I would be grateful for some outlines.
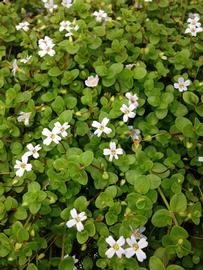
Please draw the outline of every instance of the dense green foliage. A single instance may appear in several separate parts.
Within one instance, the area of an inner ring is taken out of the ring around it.
[[[203,263],[203,226],[201,222],[203,195],[203,166],[198,158],[203,155],[203,84],[200,80],[203,75],[202,69],[203,59],[203,33],[199,32],[195,37],[185,32],[189,13],[203,14],[203,8],[201,1],[173,0],[152,0],[152,2],[119,0],[75,0],[70,8],[64,7],[60,1],[54,1],[58,5],[52,12],[44,6],[43,1],[31,0],[6,1],[0,3],[0,198],[0,270],[72,270],[74,266],[73,255],[77,258],[76,269],[189,270],[201,270]],[[113,256],[110,260],[105,254],[109,247],[105,239],[111,235],[117,240],[122,236],[127,239],[132,233],[132,228],[136,229],[145,225],[148,246],[144,251],[148,258],[140,263],[136,257],[128,258]],[[71,126],[67,130],[68,136],[61,137],[59,143],[43,144],[45,137],[42,133],[45,128],[52,130],[56,122],[67,123]],[[29,157],[30,169],[21,176],[16,176],[16,160],[21,160],[30,143],[41,146],[38,158]],[[121,106],[128,103],[127,92],[138,95],[138,105],[135,116],[124,122]],[[84,212],[87,218],[83,223],[85,229],[78,232],[75,226],[68,229],[66,222],[71,220],[70,212],[74,207],[79,213]],[[39,40],[46,36],[50,37],[54,44],[55,55],[39,55]],[[112,132],[108,134],[103,134],[99,137],[94,134],[93,121],[101,122],[105,117],[109,118],[108,126]],[[109,142],[114,142],[124,152],[111,162],[108,156],[103,154],[104,149],[109,149]],[[59,31],[60,23],[67,20],[80,27],[74,29],[71,37],[65,36],[65,31]],[[182,77],[190,82],[187,91],[180,92],[174,85]],[[104,10],[109,18],[105,21],[97,22],[93,13],[100,9]],[[98,75],[99,81],[96,87],[87,87],[86,81],[90,75]],[[140,130],[138,137],[133,140],[128,125]],[[16,29],[17,25],[24,21],[29,22],[29,30]],[[28,123],[18,117],[22,112],[28,113]],[[29,56],[26,63],[19,61]],[[129,68],[128,64],[135,64]]]

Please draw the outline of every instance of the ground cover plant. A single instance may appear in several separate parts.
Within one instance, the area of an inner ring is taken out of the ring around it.
[[[0,270],[70,270],[74,269],[191,270],[203,270],[202,185],[203,163],[203,86],[202,79],[203,49],[203,31],[201,21],[203,10],[202,1],[172,0],[131,1],[123,0],[42,0],[21,0],[11,1],[5,0],[0,3],[0,208]]]

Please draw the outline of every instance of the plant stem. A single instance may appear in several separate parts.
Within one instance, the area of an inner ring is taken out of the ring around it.
[[[158,191],[164,202],[167,208],[171,214],[171,216],[174,222],[174,224],[178,226],[179,225],[174,213],[170,210],[170,206],[163,192],[160,187],[158,187]]]

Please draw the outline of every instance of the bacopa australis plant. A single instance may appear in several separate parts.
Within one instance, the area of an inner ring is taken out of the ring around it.
[[[196,0],[57,0],[19,0],[13,1],[5,0],[0,3],[0,212],[0,270],[70,270],[74,269],[153,270],[203,270],[203,227],[202,223],[203,181],[203,93],[202,72],[203,56],[202,1]]]

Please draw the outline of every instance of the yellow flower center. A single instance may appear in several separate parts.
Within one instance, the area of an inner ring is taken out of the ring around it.
[[[140,233],[135,231],[134,233],[133,231],[134,236],[138,238],[140,238]]]
[[[21,166],[21,168],[25,169],[26,168],[26,164],[24,163],[22,163]]]
[[[50,138],[53,139],[55,138],[55,134],[51,134]]]
[[[102,131],[104,130],[104,126],[102,124],[99,129]]]
[[[62,132],[66,131],[65,130],[63,126],[60,130]]]
[[[133,247],[134,251],[137,251],[139,248],[138,244],[134,244]]]
[[[82,221],[81,220],[80,217],[77,217],[76,220],[78,222]]]
[[[32,152],[34,154],[37,152],[36,149],[33,149]]]
[[[125,112],[126,115],[130,113],[128,112],[130,112],[127,108]]]
[[[114,250],[118,251],[120,247],[119,246],[117,243],[113,245]]]
[[[180,89],[184,88],[184,84],[182,83],[180,83],[179,86],[179,88],[182,88]]]
[[[116,155],[116,150],[111,150],[111,152],[113,156]]]

